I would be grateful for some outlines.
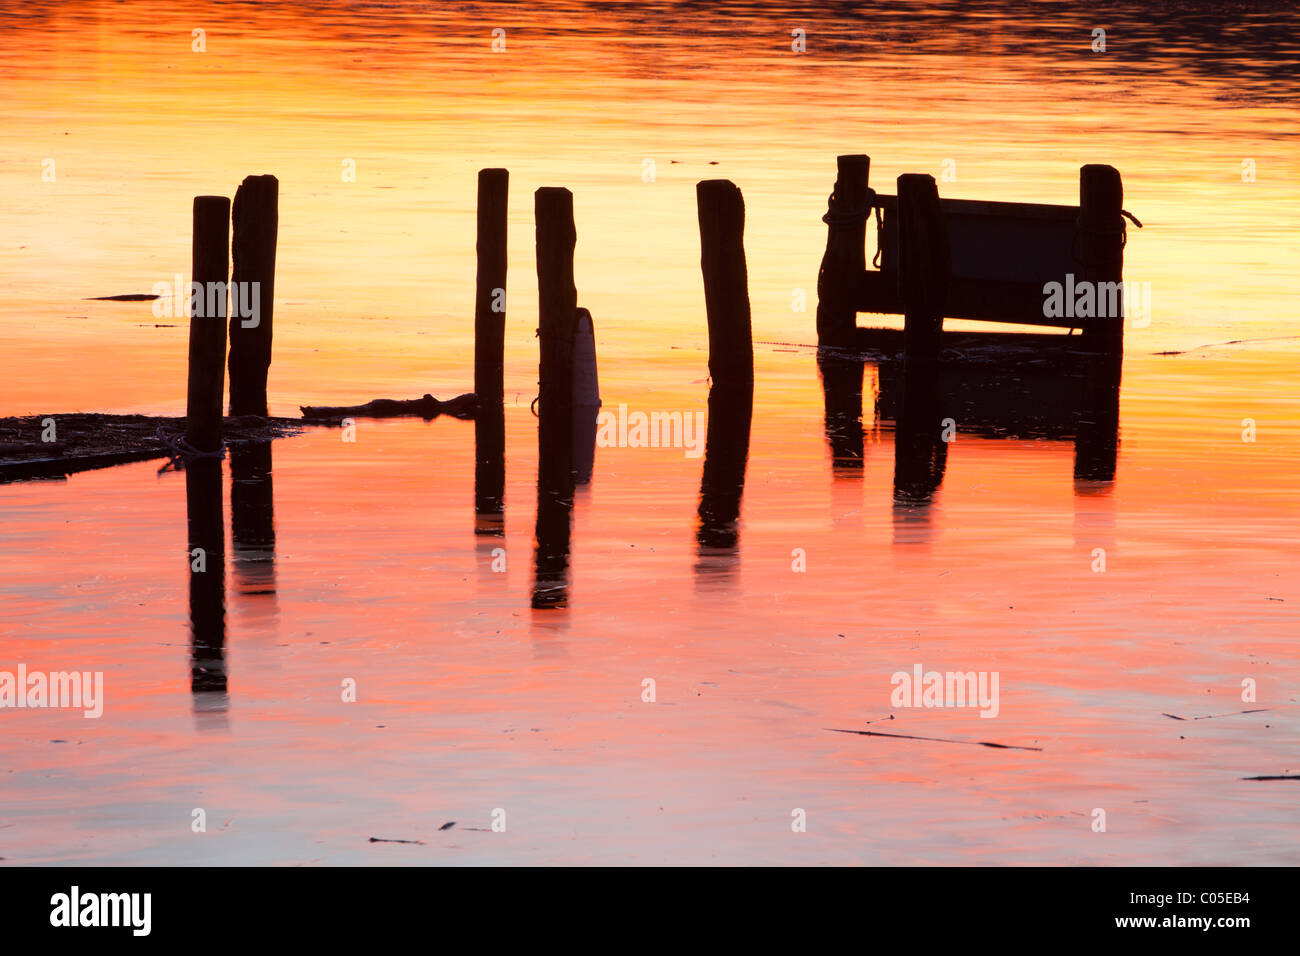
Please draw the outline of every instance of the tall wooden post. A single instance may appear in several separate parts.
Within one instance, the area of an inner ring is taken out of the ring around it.
[[[1123,278],[1124,221],[1121,212],[1123,201],[1122,181],[1118,170],[1108,165],[1090,164],[1080,168],[1080,209],[1077,240],[1078,258],[1082,268],[1082,280],[1094,283],[1095,300],[1099,307],[1109,299],[1096,284],[1103,283],[1121,283]],[[1091,318],[1084,327],[1084,343],[1091,351],[1116,355],[1122,355],[1124,322],[1122,299],[1122,285],[1114,298],[1118,305],[1117,314]]]
[[[870,158],[863,154],[837,156],[837,177],[825,219],[828,225],[827,243],[818,277],[818,302],[816,320],[819,347],[851,348],[856,328],[857,304],[855,300],[858,278],[865,270],[865,236],[871,193],[868,186]]]
[[[946,223],[933,176],[921,174],[906,174],[898,176],[897,185],[899,225],[899,290],[905,311],[904,350],[907,362],[937,360],[942,331],[943,315],[951,273],[950,249]]]
[[[503,400],[503,362],[507,260],[508,170],[499,168],[486,168],[479,171],[477,202],[477,265],[475,311],[475,355],[474,388],[480,407],[488,403],[500,404]]]
[[[539,327],[540,350],[539,399],[542,441],[540,453],[571,458],[574,350],[578,317],[573,262],[576,239],[572,195],[568,189],[543,187],[537,190],[535,196],[536,246],[540,320]]]
[[[697,203],[701,242],[701,257],[709,337],[709,373],[714,385],[753,388],[753,354],[750,305],[747,286],[747,271],[743,242],[745,212],[743,197],[739,189],[729,180],[708,180],[697,183]]]
[[[508,170],[488,167],[479,171],[477,202],[477,264],[475,310],[475,348],[474,389],[479,402],[475,421],[475,486],[476,534],[492,536],[503,536],[505,475],[503,385],[505,310],[507,257]]]
[[[540,320],[538,508],[536,526],[535,582],[531,606],[539,609],[567,606],[568,567],[574,487],[573,452],[574,418],[573,414],[574,348],[578,318],[573,262],[576,239],[572,195],[568,189],[543,187],[535,192],[536,246]]]
[[[194,199],[193,212],[191,288],[197,290],[191,294],[189,339],[186,442],[197,451],[210,452],[220,450],[222,443],[222,415],[226,329],[226,293],[229,275],[229,241],[230,201],[227,197],[199,196]]]
[[[278,180],[274,175],[247,176],[236,192],[233,208],[233,284],[232,303],[239,303],[240,309],[231,309],[229,366],[230,380],[230,412],[231,416],[252,415],[265,417],[267,413],[267,384],[272,355],[273,311],[278,224]]]

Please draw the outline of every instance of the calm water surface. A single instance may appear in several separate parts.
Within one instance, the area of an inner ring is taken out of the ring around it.
[[[147,463],[0,490],[0,668],[103,670],[108,695],[102,720],[62,711],[6,711],[0,745],[0,854],[6,862],[357,863],[1297,863],[1300,796],[1294,784],[1240,778],[1300,772],[1298,335],[1297,17],[1292,6],[1158,5],[1136,19],[1104,4],[658,5],[184,4],[8,4],[0,12],[0,415],[184,410],[185,319],[83,297],[145,291],[188,268],[191,197],[232,191],[245,174],[274,171],[282,185],[272,409],[471,390],[475,171],[494,165],[511,169],[505,537],[475,537],[472,423],[360,422],[355,444],[322,429],[274,445],[274,551],[227,542],[226,693],[191,693],[185,477]],[[1075,485],[1071,440],[959,433],[932,505],[904,510],[893,505],[894,425],[876,368],[866,368],[866,447],[860,472],[834,471],[825,435],[811,311],[836,153],[870,152],[873,185],[890,193],[897,173],[957,171],[944,196],[1073,203],[1083,162],[1116,165],[1143,230],[1130,230],[1125,277],[1151,283],[1151,324],[1127,330],[1116,481]],[[536,305],[531,190],[561,184],[575,192],[578,299],[595,315],[604,403],[648,411],[705,410],[707,368],[694,183],[728,177],[743,189],[756,351],[756,403],[737,554],[700,554],[695,533],[702,460],[675,449],[598,448],[593,482],[575,500],[569,609],[530,609],[536,489]],[[1000,713],[891,708],[889,675],[914,666],[1001,674]],[[829,733],[829,726],[1041,748],[1035,751]],[[808,811],[807,833],[790,832],[792,809]],[[1096,26],[1107,29],[1107,53],[1089,51]],[[206,810],[208,833],[191,833],[192,809]],[[369,844],[369,836],[425,840],[425,845]],[[793,29],[806,30],[808,53],[790,52]],[[507,811],[507,832],[489,832],[494,808]],[[206,30],[206,53],[191,52],[192,29]],[[1107,833],[1092,832],[1093,809],[1107,810]]]

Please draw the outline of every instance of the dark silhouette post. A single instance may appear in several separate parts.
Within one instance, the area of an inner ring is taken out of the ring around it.
[[[571,192],[564,188],[543,188],[535,192],[536,246],[540,320],[538,511],[536,529],[536,573],[532,604],[534,608],[567,607],[571,519],[574,491],[573,450],[574,348],[578,318],[573,263],[576,240]]]
[[[477,205],[477,264],[475,310],[475,354],[474,387],[481,408],[490,403],[502,404],[503,400],[503,360],[505,324],[505,295],[507,272],[507,244],[508,170],[498,168],[487,168],[479,171]]]
[[[226,197],[201,196],[194,198],[193,209],[191,296],[189,337],[186,443],[199,452],[216,452],[222,446],[222,416],[226,331],[226,292],[228,283],[230,202]]]
[[[899,226],[899,291],[905,310],[904,347],[907,363],[937,360],[943,325],[943,313],[950,279],[951,263],[947,228],[933,176],[918,174],[903,174],[897,180]]]
[[[222,491],[222,463],[219,458],[205,457],[186,462],[185,469],[189,553],[189,599],[191,630],[191,687],[194,694],[227,691],[227,682],[224,658],[225,621],[224,538]]]
[[[503,536],[505,471],[503,388],[508,189],[508,170],[480,169],[478,177],[477,234],[477,266],[475,308],[475,357],[474,380],[478,406],[475,422],[475,489],[476,535]]]
[[[1100,287],[1101,283],[1122,283],[1125,226],[1122,214],[1123,191],[1120,173],[1110,165],[1090,164],[1080,168],[1080,210],[1076,240],[1077,257],[1082,267],[1082,280],[1094,283],[1094,293],[1099,313],[1110,298]],[[1084,343],[1088,350],[1105,354],[1122,355],[1124,326],[1122,286],[1117,285],[1114,300],[1117,304],[1116,315],[1095,316],[1084,325]]]
[[[847,348],[851,346],[856,328],[857,304],[855,300],[860,277],[865,270],[865,231],[874,196],[868,185],[870,160],[867,155],[858,154],[837,156],[837,177],[824,219],[828,225],[827,244],[819,271],[816,322],[819,347]]]
[[[233,209],[233,290],[241,309],[231,309],[229,370],[230,378],[230,415],[235,416],[252,415],[265,417],[267,413],[267,382],[272,356],[273,310],[278,224],[278,180],[274,175],[247,176],[236,192]]]
[[[742,193],[728,180],[708,180],[697,183],[697,203],[701,242],[701,258],[709,336],[709,371],[713,386],[753,389],[753,355],[750,305],[747,287],[747,271],[743,242],[745,211]]]

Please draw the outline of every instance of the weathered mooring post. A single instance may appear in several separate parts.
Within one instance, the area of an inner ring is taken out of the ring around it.
[[[902,174],[897,181],[899,264],[899,293],[905,308],[904,350],[907,363],[938,359],[943,323],[943,312],[950,280],[951,266],[950,249],[946,223],[933,176],[921,174]]]
[[[475,350],[474,389],[479,403],[475,421],[475,490],[476,534],[492,536],[503,536],[505,479],[503,384],[504,356],[505,300],[507,265],[508,170],[496,168],[479,170],[477,204],[477,263],[475,309]]]
[[[1095,300],[1100,313],[1109,297],[1102,293],[1101,283],[1116,283],[1116,314],[1095,316],[1084,327],[1084,344],[1093,352],[1122,355],[1124,322],[1122,289],[1124,240],[1126,232],[1122,211],[1123,191],[1120,173],[1112,165],[1088,164],[1080,168],[1080,209],[1076,247],[1083,274],[1082,280],[1094,283]]]
[[[709,336],[709,372],[713,386],[748,388],[752,393],[753,377],[753,356],[750,303],[747,286],[747,271],[743,242],[745,211],[743,197],[739,189],[729,180],[707,180],[697,183],[697,203],[701,242],[701,258]]]
[[[266,417],[267,413],[267,381],[272,358],[273,312],[278,224],[278,179],[272,175],[247,176],[238,188],[233,205],[233,272],[231,301],[241,307],[231,309],[229,332],[230,415],[234,416],[251,415]]]
[[[479,171],[477,201],[477,262],[475,308],[475,353],[474,390],[481,408],[486,403],[502,404],[503,399],[503,359],[505,324],[505,296],[507,273],[507,250],[508,170],[500,168],[486,168]]]
[[[697,201],[701,243],[701,261],[709,335],[709,371],[712,384],[709,392],[706,442],[698,514],[697,542],[701,561],[696,572],[724,570],[706,563],[705,558],[734,556],[738,543],[738,525],[746,471],[752,414],[753,384],[753,356],[751,314],[743,239],[745,212],[742,193],[731,181],[714,180],[697,183]]]
[[[851,348],[856,330],[857,304],[856,299],[860,276],[865,270],[865,239],[866,225],[872,206],[872,192],[868,186],[870,158],[863,154],[837,156],[837,177],[824,219],[828,226],[827,244],[818,274],[816,323],[819,347]]]
[[[576,243],[572,193],[566,188],[542,187],[535,192],[536,247],[540,321],[538,509],[536,527],[535,582],[532,601],[533,608],[554,608],[567,606],[568,570],[574,485],[573,454],[574,416],[574,349],[578,316],[573,262]]]
[[[193,201],[191,290],[189,338],[186,443],[198,452],[215,452],[221,449],[226,329],[226,292],[229,274],[229,229],[231,206],[228,197],[198,196]]]

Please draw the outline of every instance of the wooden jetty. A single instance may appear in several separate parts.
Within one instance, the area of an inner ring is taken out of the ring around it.
[[[846,349],[897,345],[897,335],[859,334],[857,313],[904,314],[903,348],[909,359],[937,358],[946,318],[1082,330],[1083,350],[1120,355],[1123,339],[1122,278],[1126,229],[1121,176],[1112,166],[1083,165],[1078,205],[940,199],[933,177],[906,173],[898,178],[896,195],[878,195],[868,185],[870,159],[860,154],[837,157],[837,176],[825,218],[829,232],[818,280],[817,330],[820,347]],[[1096,283],[1105,314],[1085,317],[1056,316],[1046,307],[1045,285],[1055,282],[1068,286]],[[877,225],[878,268],[866,268],[864,247],[867,223],[874,213]]]

